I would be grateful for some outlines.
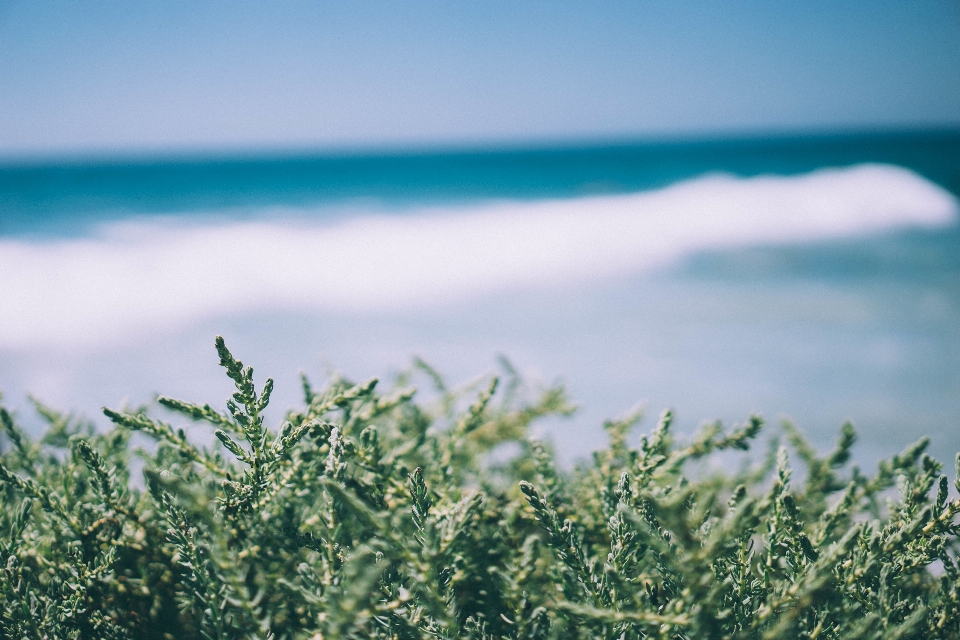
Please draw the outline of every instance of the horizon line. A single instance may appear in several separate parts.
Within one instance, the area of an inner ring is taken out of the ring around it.
[[[945,123],[940,125],[890,127],[884,126],[814,128],[808,127],[722,131],[692,131],[655,134],[639,134],[550,137],[522,139],[461,140],[365,143],[361,142],[339,145],[306,144],[298,145],[265,145],[205,147],[91,149],[86,151],[70,151],[30,152],[6,155],[0,150],[0,171],[34,168],[94,166],[233,163],[334,159],[362,159],[446,156],[494,155],[508,153],[541,153],[682,145],[704,145],[732,143],[796,142],[836,139],[925,137],[960,137],[960,123]]]

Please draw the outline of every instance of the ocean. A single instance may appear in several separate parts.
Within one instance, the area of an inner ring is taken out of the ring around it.
[[[534,385],[562,381],[581,408],[572,418],[544,423],[537,435],[552,439],[564,460],[572,461],[603,444],[602,421],[643,402],[648,429],[662,408],[672,407],[686,433],[707,419],[734,424],[759,411],[773,424],[791,418],[821,448],[829,447],[843,421],[851,419],[860,433],[859,461],[868,465],[926,433],[937,456],[948,463],[960,446],[960,132],[929,131],[456,150],[10,161],[0,165],[0,377],[5,403],[29,417],[27,393],[100,422],[99,406],[141,405],[159,392],[201,402],[224,401],[230,392],[212,351],[213,335],[223,334],[239,358],[277,380],[274,419],[297,402],[300,369],[319,381],[336,369],[356,380],[377,374],[388,382],[419,356],[459,383],[496,370],[501,354]]]

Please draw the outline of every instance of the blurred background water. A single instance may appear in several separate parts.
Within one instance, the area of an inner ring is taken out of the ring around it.
[[[868,163],[885,163],[906,167],[955,192],[960,191],[960,131],[948,131],[705,139],[691,138],[644,143],[516,148],[414,153],[200,158],[165,158],[115,162],[29,163],[0,166],[0,234],[9,235],[62,234],[81,231],[110,220],[153,214],[195,216],[200,212],[214,213],[228,211],[231,218],[256,216],[281,207],[314,209],[310,215],[330,217],[352,203],[357,211],[369,210],[374,203],[381,210],[397,210],[433,204],[466,203],[476,200],[566,198],[605,193],[624,193],[655,188],[711,173],[753,176],[764,174],[795,175],[826,167],[840,167]]]
[[[503,6],[500,17],[461,7],[300,8],[274,12],[242,3],[231,13],[208,2],[161,11],[107,3],[90,13],[64,1],[43,7],[14,2],[0,6],[0,273],[0,384],[6,403],[27,412],[26,394],[96,417],[101,406],[148,402],[158,392],[206,403],[230,394],[212,351],[213,335],[222,333],[239,358],[278,381],[275,416],[298,401],[299,369],[319,380],[334,366],[353,378],[392,377],[418,355],[457,382],[494,370],[500,353],[533,380],[564,381],[581,410],[543,427],[567,462],[603,444],[602,422],[642,401],[652,414],[671,406],[688,432],[703,420],[743,421],[752,412],[793,419],[825,449],[848,418],[861,432],[860,460],[869,463],[927,433],[944,461],[960,448],[960,82],[960,16],[950,3],[924,2],[908,12],[892,2],[868,13],[850,3],[816,3],[799,13],[748,2],[731,3],[726,12],[697,3],[656,4],[642,11],[622,2],[600,9]]]

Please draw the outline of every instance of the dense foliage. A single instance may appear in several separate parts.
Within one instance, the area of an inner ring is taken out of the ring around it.
[[[626,638],[951,638],[960,635],[960,572],[956,563],[958,499],[951,500],[940,464],[924,454],[924,441],[883,463],[872,477],[848,466],[854,430],[844,425],[837,449],[821,458],[789,424],[782,433],[803,470],[792,480],[787,447],[745,460],[737,471],[718,471],[742,459],[721,450],[746,450],[763,426],[757,417],[729,433],[712,424],[687,444],[674,441],[669,411],[650,434],[636,440],[629,435],[637,417],[606,423],[611,444],[569,473],[556,469],[549,448],[528,438],[528,426],[539,417],[571,411],[559,387],[531,392],[510,371],[500,392],[496,380],[452,391],[422,362],[418,374],[434,378],[436,401],[414,402],[412,389],[380,395],[375,380],[356,385],[336,376],[319,392],[303,380],[304,406],[272,432],[263,422],[273,382],[256,391],[252,374],[216,339],[221,362],[237,389],[223,411],[162,396],[157,402],[194,430],[201,421],[217,429],[213,448],[143,410],[104,411],[115,426],[106,433],[36,403],[50,428],[40,441],[30,441],[12,413],[0,408],[4,437],[0,469],[0,635],[5,638]],[[156,444],[133,452],[133,432],[146,433]],[[131,455],[144,461],[143,480],[131,477]]]

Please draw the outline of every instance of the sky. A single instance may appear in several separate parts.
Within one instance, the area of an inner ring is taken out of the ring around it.
[[[0,0],[0,157],[191,151],[319,149],[489,144],[800,131],[960,127],[960,4],[956,0],[756,2],[614,1],[599,3],[525,0],[369,2],[203,0],[152,2],[100,0]]]

